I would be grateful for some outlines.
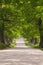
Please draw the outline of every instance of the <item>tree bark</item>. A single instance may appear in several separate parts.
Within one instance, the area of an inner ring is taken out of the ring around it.
[[[1,27],[1,37],[0,35],[1,39],[1,42],[5,44],[4,37],[4,20]]]
[[[42,21],[40,17],[38,23],[39,28],[40,38],[40,42],[39,46],[43,48],[43,32],[42,25]]]
[[[40,43],[39,45],[42,49],[43,47],[43,36],[40,36]]]

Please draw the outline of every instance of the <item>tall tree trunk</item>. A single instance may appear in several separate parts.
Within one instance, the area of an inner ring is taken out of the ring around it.
[[[40,45],[39,46],[43,48],[43,36],[40,36]]]
[[[4,23],[3,21],[1,28],[1,42],[4,43],[5,43],[4,38]]]
[[[43,32],[42,25],[42,21],[40,17],[38,23],[39,27],[40,37],[40,42],[39,46],[43,48]]]
[[[34,38],[34,45],[38,43],[37,38]]]
[[[0,30],[0,38],[2,43],[6,43],[4,41],[4,22],[3,17],[4,17],[2,13],[2,1],[0,4],[0,12],[1,10],[0,18],[2,21],[1,27]]]

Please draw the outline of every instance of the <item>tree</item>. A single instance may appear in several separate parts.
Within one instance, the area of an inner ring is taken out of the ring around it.
[[[9,38],[17,37],[18,36],[19,37],[20,35],[22,35],[28,38],[31,37],[39,36],[42,35],[43,36],[42,33],[38,31],[41,31],[39,30],[40,28],[38,26],[40,26],[41,22],[39,23],[39,22],[37,22],[37,19],[39,18],[40,15],[43,21],[43,3],[42,3],[43,1],[42,0],[37,0],[35,1],[35,0],[1,0],[1,4],[0,4],[0,30],[2,31],[0,32],[2,37],[4,37],[5,33]],[[3,39],[2,41],[4,40],[4,38],[0,38]],[[39,24],[37,25],[37,23]],[[43,22],[42,25],[43,25]],[[39,21],[40,21],[40,20]],[[43,26],[42,26],[43,27]],[[34,36],[33,36],[34,35]],[[41,38],[40,38],[41,39]],[[4,43],[4,42],[3,42]]]
[[[40,36],[40,47],[42,47],[43,49],[43,34],[42,23],[41,16],[38,21],[39,28]]]

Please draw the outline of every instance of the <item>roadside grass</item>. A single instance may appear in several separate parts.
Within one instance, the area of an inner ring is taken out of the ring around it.
[[[13,42],[9,44],[5,44],[0,42],[0,49],[5,49],[9,48],[14,47],[17,45],[15,44],[17,43]]]
[[[42,49],[39,45],[39,43],[33,44],[35,43],[31,43],[27,41],[25,41],[25,45],[28,47],[34,48],[38,49],[43,50],[43,47]]]
[[[33,44],[35,43],[31,43],[27,41],[25,41],[25,45],[29,48],[29,47],[32,48],[39,49],[43,51],[43,47],[42,49],[39,45],[39,43]]]
[[[15,41],[14,43],[13,41],[10,45],[10,47],[15,47],[16,45]]]
[[[4,49],[9,47],[10,46],[0,42],[0,49]]]

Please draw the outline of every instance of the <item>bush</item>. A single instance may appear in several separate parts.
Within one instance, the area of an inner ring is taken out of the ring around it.
[[[15,47],[16,45],[15,41],[14,43],[13,41],[10,45],[10,47]]]
[[[1,42],[0,43],[0,49],[3,49],[8,47],[8,45],[4,44]]]

